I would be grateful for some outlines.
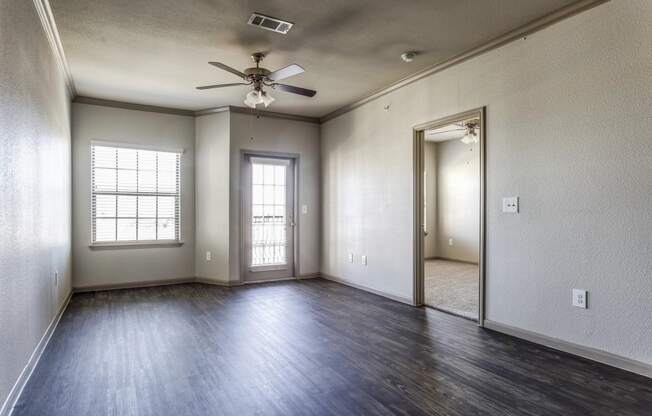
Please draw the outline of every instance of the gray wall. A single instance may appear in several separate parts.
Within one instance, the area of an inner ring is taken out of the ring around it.
[[[413,234],[412,129],[415,125],[487,105],[487,315],[494,321],[652,364],[652,323],[649,306],[652,295],[652,222],[649,211],[652,204],[652,122],[650,101],[652,57],[649,46],[652,35],[652,3],[648,0],[614,0],[544,30],[409,85],[322,125],[323,225],[322,271],[357,284],[411,300],[413,289]],[[571,307],[571,288],[589,290],[589,310]],[[502,214],[502,196],[521,197],[521,214]],[[348,263],[345,256],[348,251],[369,255],[369,267]]]
[[[195,269],[196,277],[223,282],[227,282],[229,278],[229,178],[230,148],[229,111],[197,117],[195,121],[196,145],[195,176],[196,231],[195,238]],[[206,259],[206,251],[211,251],[211,261]]]
[[[0,138],[0,228],[3,234],[0,243],[0,408],[26,365],[35,348],[71,290],[71,234],[70,101],[64,82],[46,38],[33,3],[29,1],[0,0]],[[54,280],[55,270],[59,273],[58,284]]]
[[[320,128],[318,124],[274,118],[261,117],[231,112],[230,129],[231,142],[230,161],[230,276],[231,281],[240,279],[240,174],[241,150],[249,150],[299,154],[298,187],[296,195],[299,207],[308,205],[308,214],[296,213],[295,218],[299,231],[298,241],[299,253],[297,274],[303,276],[319,273],[320,209],[320,143]]]
[[[299,205],[308,204],[308,213],[296,215],[299,232],[299,274],[306,275],[319,273],[319,239],[320,218],[319,179],[319,126],[315,124],[268,117],[260,117],[231,112],[221,112],[197,117],[195,122],[196,146],[196,241],[195,268],[197,277],[224,283],[240,281],[240,212],[241,206],[240,183],[240,165],[242,150],[249,150],[300,154],[298,194]],[[211,251],[211,261],[206,260],[206,251]]]
[[[74,103],[72,111],[73,161],[73,245],[74,275],[73,286],[77,288],[190,278],[194,277],[194,190],[194,117],[106,107],[79,103]],[[90,144],[91,140],[101,140],[171,148],[184,148],[181,160],[181,215],[180,232],[183,245],[179,247],[149,247],[145,248],[91,249],[90,186]]]
[[[437,225],[437,257],[475,263],[479,262],[480,176],[480,162],[479,143],[465,145],[458,140],[449,140],[436,143],[436,187],[437,209],[436,217]],[[449,239],[453,239],[453,245],[449,245]]]

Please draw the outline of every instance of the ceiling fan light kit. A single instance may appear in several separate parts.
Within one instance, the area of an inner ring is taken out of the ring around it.
[[[466,134],[459,140],[464,144],[479,143],[478,126],[477,122],[473,122],[466,123]]]
[[[260,67],[260,63],[266,56],[262,53],[253,53],[252,58],[256,64],[256,67],[248,68],[242,72],[219,62],[209,62],[209,64],[239,77],[245,81],[244,83],[219,84],[196,87],[196,89],[201,90],[243,85],[249,85],[253,86],[253,90],[246,94],[244,104],[255,109],[257,105],[262,104],[267,108],[275,99],[263,89],[267,87],[308,97],[313,97],[317,91],[275,82],[304,72],[303,68],[296,64],[292,64],[272,72],[265,68]]]
[[[265,91],[253,90],[248,93],[244,101],[244,104],[250,107],[255,109],[258,104],[264,104],[266,109],[276,99],[266,92]]]

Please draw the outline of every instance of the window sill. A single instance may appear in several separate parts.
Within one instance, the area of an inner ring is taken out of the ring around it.
[[[141,248],[150,248],[173,247],[180,247],[185,243],[181,241],[139,241],[137,242],[102,242],[90,244],[89,247],[94,250],[97,249],[118,249]]]

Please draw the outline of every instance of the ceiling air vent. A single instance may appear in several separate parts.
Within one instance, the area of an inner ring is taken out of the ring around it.
[[[283,34],[287,34],[292,27],[293,27],[293,23],[281,20],[273,17],[267,16],[257,13],[253,13],[249,19],[248,24],[259,27],[264,29]]]

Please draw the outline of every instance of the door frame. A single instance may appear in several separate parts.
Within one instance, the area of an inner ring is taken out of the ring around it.
[[[240,271],[239,276],[241,284],[255,284],[275,281],[292,280],[298,280],[300,275],[299,260],[299,242],[300,218],[298,201],[300,201],[299,192],[299,188],[300,180],[299,176],[300,156],[298,153],[291,153],[242,149],[240,150],[240,165],[239,173],[240,177],[239,190],[240,201],[239,208],[240,220],[239,224],[240,228],[240,251],[239,255]],[[246,219],[244,215],[246,202],[245,193],[245,185],[242,174],[246,164],[246,158],[249,157],[291,159],[293,163],[294,188],[292,205],[293,209],[293,217],[295,225],[293,231],[292,236],[294,240],[293,247],[293,264],[294,276],[287,278],[283,278],[252,281],[248,281],[244,278],[248,267],[247,263],[245,231],[246,231],[245,223]]]
[[[486,315],[485,306],[486,249],[486,107],[481,107],[424,123],[420,124],[413,127],[414,181],[414,216],[413,233],[414,237],[413,290],[413,302],[415,306],[424,306],[425,291],[424,249],[423,216],[423,195],[424,146],[425,142],[424,131],[433,128],[441,127],[452,123],[474,117],[478,117],[480,126],[480,179],[479,264],[479,292],[478,325],[484,328]]]

